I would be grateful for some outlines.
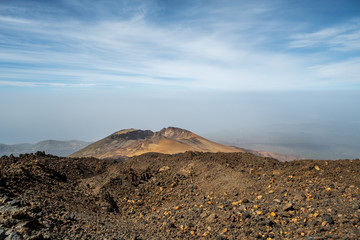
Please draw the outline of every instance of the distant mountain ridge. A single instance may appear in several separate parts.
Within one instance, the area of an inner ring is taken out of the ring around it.
[[[121,130],[110,135],[94,143],[75,153],[70,155],[70,157],[89,157],[106,158],[129,157],[140,155],[149,152],[155,152],[169,154],[181,153],[188,151],[211,152],[246,152],[242,149],[213,142],[184,129],[173,127],[168,127],[156,132],[150,130],[128,129]]]
[[[14,144],[12,145],[0,144],[0,156],[13,154],[15,156],[20,154],[27,153],[34,153],[38,151],[44,151],[49,154],[60,156],[67,156],[91,144],[91,142],[80,141],[76,140],[63,141],[51,140],[46,140],[33,144],[26,143],[22,144]]]
[[[297,156],[252,150],[219,143],[206,139],[190,131],[184,129],[173,127],[168,127],[156,132],[150,130],[126,129],[118,131],[94,143],[75,140],[66,141],[48,140],[42,141],[35,144],[31,144],[27,143],[10,145],[0,144],[0,156],[12,154],[16,156],[25,153],[34,153],[38,151],[44,151],[49,154],[60,156],[81,157],[114,158],[131,157],[143,154],[149,152],[155,152],[169,154],[181,153],[187,151],[210,152],[248,152],[259,156],[275,158],[281,161],[289,161],[303,159]]]

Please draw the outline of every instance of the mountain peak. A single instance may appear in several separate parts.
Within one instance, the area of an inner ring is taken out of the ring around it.
[[[182,138],[193,137],[198,136],[190,131],[183,129],[175,127],[166,127],[168,128],[163,128],[163,129],[156,133],[157,134],[160,136],[166,137],[169,138]]]
[[[150,130],[141,130],[130,128],[132,129],[126,129],[118,131],[111,135],[110,136],[111,139],[115,139],[132,140],[145,139],[153,136],[155,134]]]

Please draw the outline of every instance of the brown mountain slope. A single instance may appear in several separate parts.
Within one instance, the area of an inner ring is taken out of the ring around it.
[[[106,158],[129,157],[135,156],[150,152],[170,154],[180,153],[188,151],[211,152],[245,152],[244,150],[239,148],[228,146],[210,141],[187,130],[173,127],[169,127],[157,132],[153,132],[149,130],[144,130],[128,129],[119,131],[105,138],[98,141],[69,156],[72,157],[96,157],[101,159]]]

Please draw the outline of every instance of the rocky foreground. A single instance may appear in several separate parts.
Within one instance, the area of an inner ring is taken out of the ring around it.
[[[247,153],[203,153],[187,152],[183,154],[167,155],[149,153],[120,162],[113,160],[101,160],[93,158],[62,158],[38,152],[17,157],[0,157],[0,240],[21,239],[208,239],[360,239],[360,176],[360,160],[318,161],[310,160],[282,162],[269,158],[263,158]]]

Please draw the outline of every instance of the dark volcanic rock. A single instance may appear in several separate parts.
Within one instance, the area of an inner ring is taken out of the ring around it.
[[[333,217],[331,215],[327,214],[325,214],[324,216],[323,214],[322,220],[328,222],[326,223],[333,224],[334,222]]]
[[[150,153],[119,162],[114,160],[102,160],[91,158],[62,158],[41,153],[35,154],[24,154],[20,157],[0,157],[0,239],[156,239],[360,239],[360,214],[358,204],[360,197],[359,160],[321,161],[309,160],[283,163],[273,159],[260,157],[247,153],[210,153],[188,152],[183,154],[169,155]]]
[[[6,235],[5,234],[5,229],[0,228],[0,240],[3,240],[4,239]]]

